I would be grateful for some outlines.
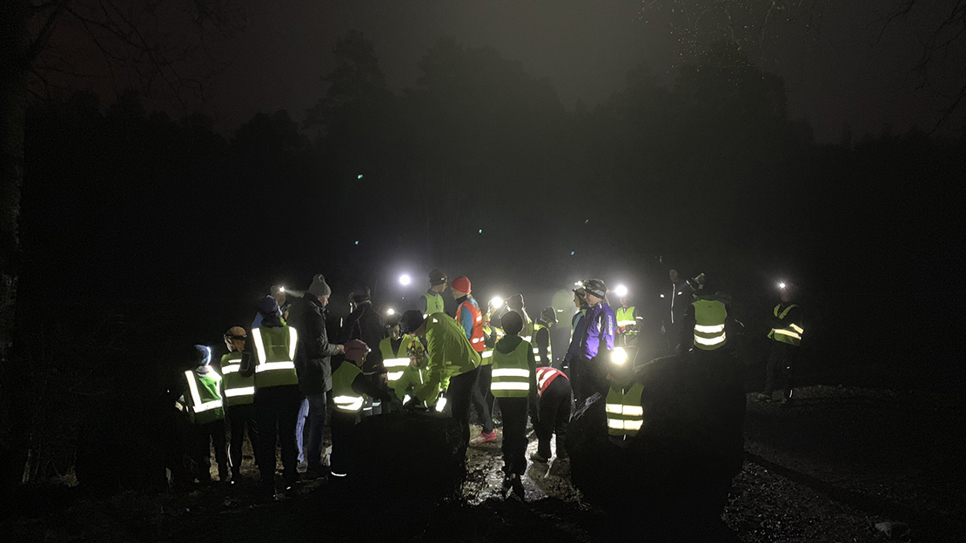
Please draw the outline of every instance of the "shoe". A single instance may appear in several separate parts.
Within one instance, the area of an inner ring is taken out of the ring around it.
[[[546,463],[550,460],[546,457],[545,457],[538,452],[535,452],[530,454],[529,459],[532,461],[542,463]]]
[[[525,490],[521,479],[519,474],[513,474],[510,479],[512,492],[521,500],[524,500],[525,496]]]
[[[482,433],[477,437],[471,440],[471,445],[478,445],[494,441],[496,440],[496,435],[495,430],[488,433]]]

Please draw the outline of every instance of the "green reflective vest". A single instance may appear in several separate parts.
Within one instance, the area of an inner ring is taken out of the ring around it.
[[[426,300],[426,304],[427,308],[424,317],[437,313],[441,313],[445,312],[445,306],[443,297],[437,293],[427,292],[422,295]]]
[[[635,306],[631,306],[626,309],[622,307],[616,311],[616,323],[621,333],[630,336],[637,335],[638,331],[635,329],[628,328],[637,325],[635,314]]]
[[[240,375],[240,364],[242,357],[242,352],[233,352],[223,355],[221,361],[221,370],[223,377],[224,398],[227,406],[242,405],[253,403],[255,388],[254,374],[248,377],[244,377]]]
[[[507,355],[498,350],[494,350],[491,389],[492,394],[498,398],[503,397],[512,398],[525,397],[529,395],[531,374],[528,361],[528,352],[532,347],[528,341],[521,341],[519,345]]]
[[[189,389],[189,394],[185,401],[190,422],[197,424],[205,424],[225,418],[223,402],[220,392],[221,377],[211,366],[206,366],[207,370],[205,375],[200,375],[194,370],[186,370],[185,374]]]
[[[260,327],[252,329],[252,337],[256,361],[254,380],[256,389],[276,386],[297,385],[298,381],[294,360],[298,337],[296,329],[290,326]]]
[[[801,334],[805,331],[802,327],[795,323],[790,323],[787,327],[779,329],[773,329],[769,332],[768,337],[776,341],[799,347],[801,343]],[[784,319],[788,313],[792,308],[799,307],[795,304],[791,304],[779,313],[782,304],[777,304],[774,309],[774,316],[780,319]]]
[[[524,341],[528,342],[532,342],[534,333],[534,321],[527,319],[524,325],[523,331],[521,332],[521,336]]]
[[[694,346],[703,350],[714,350],[724,346],[726,341],[725,324],[727,317],[727,310],[724,303],[712,297],[707,298],[701,297],[692,302],[696,322],[694,326]]]
[[[332,375],[332,391],[335,408],[340,411],[348,413],[357,413],[361,411],[365,400],[364,395],[359,394],[352,389],[352,384],[356,377],[362,373],[361,369],[350,361],[345,360]]]
[[[537,364],[545,363],[547,366],[553,362],[552,349],[552,342],[549,335],[550,329],[543,325],[535,322],[533,336],[534,340],[532,352],[533,352]],[[548,336],[547,355],[550,360],[542,361],[539,351],[539,347],[537,346],[535,341],[537,332],[542,329],[548,329]]]
[[[642,400],[643,386],[639,383],[635,383],[628,388],[610,388],[606,398],[606,410],[608,433],[612,436],[636,436],[641,427],[643,422],[643,413]]]
[[[392,350],[392,337],[385,338],[380,342],[379,346],[383,359],[383,364],[387,371],[388,387],[393,388],[396,381],[402,376],[404,371],[410,364],[410,360],[408,354],[408,350],[414,338],[406,334],[402,336],[399,347],[394,354]]]

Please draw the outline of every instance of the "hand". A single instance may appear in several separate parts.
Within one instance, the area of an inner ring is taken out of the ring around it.
[[[345,354],[345,346],[341,344],[335,346],[338,348],[340,354]]]
[[[412,397],[404,406],[408,413],[413,413],[416,409],[419,403],[419,399],[416,397]]]

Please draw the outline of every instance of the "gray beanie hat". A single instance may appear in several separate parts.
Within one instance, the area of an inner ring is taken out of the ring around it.
[[[323,274],[318,274],[313,277],[312,282],[308,289],[309,293],[318,297],[321,296],[330,296],[332,291],[328,284],[325,281]]]

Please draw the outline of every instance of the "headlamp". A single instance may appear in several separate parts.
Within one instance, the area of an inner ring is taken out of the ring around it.
[[[611,362],[616,365],[620,366],[626,363],[628,356],[626,351],[622,347],[617,347],[610,353]]]
[[[786,284],[783,282],[779,282],[778,286],[780,290],[781,289],[785,289],[786,288]]]
[[[493,298],[492,298],[489,303],[492,308],[497,309],[501,308],[502,307],[504,303],[504,299],[498,296]]]

